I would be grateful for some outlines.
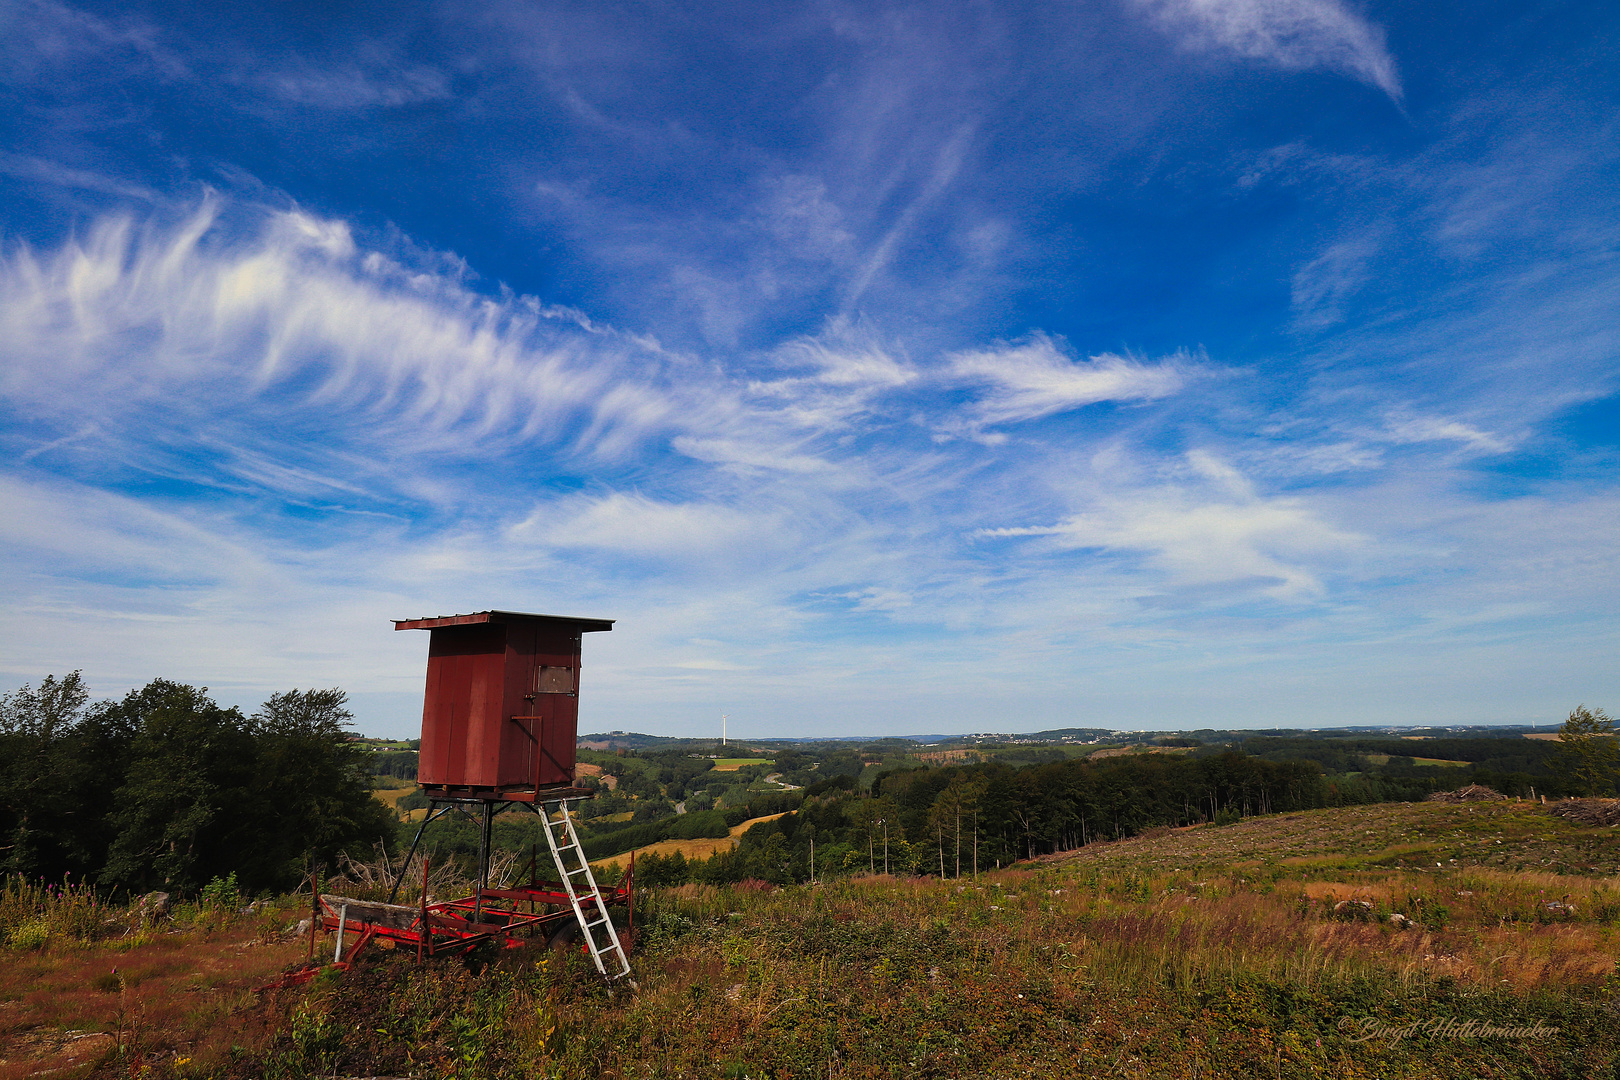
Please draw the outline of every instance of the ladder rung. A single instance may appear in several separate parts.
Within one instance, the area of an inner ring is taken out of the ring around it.
[[[595,880],[565,804],[559,806],[559,820],[553,821],[545,814],[548,844],[570,900],[587,949],[599,973],[608,981],[623,979],[631,975],[630,963],[613,927],[602,892]],[[564,868],[570,852],[580,865],[572,869]],[[605,937],[599,941],[594,931],[604,926],[608,928]],[[604,956],[612,959],[604,962]]]

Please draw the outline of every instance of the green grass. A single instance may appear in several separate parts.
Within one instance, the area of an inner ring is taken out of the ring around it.
[[[969,880],[863,878],[788,889],[684,886],[643,895],[637,912],[636,993],[604,989],[579,956],[527,950],[419,966],[405,951],[372,954],[349,974],[264,999],[188,1032],[190,1062],[153,1061],[149,1080],[170,1076],[659,1077],[1122,1077],[1611,1078],[1620,1062],[1615,955],[1620,949],[1620,830],[1579,829],[1529,803],[1401,804],[1306,812],[1104,844]],[[1473,1023],[1558,1030],[1533,1037],[1450,1038],[1432,1025]],[[1420,1032],[1397,1040],[1387,1031],[1415,1025]]]
[[[642,898],[636,993],[604,991],[576,957],[509,955],[479,978],[458,966],[419,968],[401,956],[380,960],[358,979],[300,998],[263,1054],[293,1076],[328,1070],[347,1075],[761,1077],[1472,1077],[1611,1076],[1620,1057],[1613,1016],[1620,912],[1616,830],[1580,830],[1527,803],[1390,805],[1308,812],[1106,844],[971,880],[861,879],[773,891],[684,885]],[[1559,1029],[1536,1038],[1450,1038],[1430,1027],[1412,1038],[1365,1037],[1368,1023],[1380,1029],[1469,1022]],[[349,1033],[316,1055],[300,1050],[293,1017]]]

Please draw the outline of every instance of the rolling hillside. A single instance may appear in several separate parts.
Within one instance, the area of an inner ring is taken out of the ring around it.
[[[208,1008],[179,1011],[106,973],[131,961],[117,941],[32,952],[0,986],[0,1077],[30,1075],[80,1041],[100,1050],[77,1059],[76,1074],[127,1075],[116,1030],[144,1008],[139,1050],[151,1076],[502,1076],[875,1077],[906,1076],[1611,1077],[1620,1058],[1614,1019],[1620,895],[1620,829],[1568,822],[1527,801],[1477,804],[1399,804],[1306,812],[1136,837],[960,880],[857,878],[814,887],[684,886],[644,895],[636,916],[638,993],[604,991],[577,956],[525,952],[421,966],[399,952],[371,954],[349,975],[257,999],[221,960],[239,954],[255,971],[298,948],[258,946],[292,907],[160,936],[165,971],[197,970]]]

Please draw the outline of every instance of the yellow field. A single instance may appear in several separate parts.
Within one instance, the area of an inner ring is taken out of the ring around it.
[[[1546,741],[1556,741],[1560,739],[1559,734],[1555,733],[1527,733],[1523,736],[1528,739]]]
[[[1470,765],[1470,762],[1456,760],[1419,757],[1413,757],[1414,764],[1429,766],[1450,766],[1457,767]],[[1391,754],[1366,754],[1365,756],[1370,763],[1381,766],[1388,764]]]
[[[610,791],[615,790],[618,784],[618,778],[604,773],[601,766],[585,762],[576,762],[576,777],[594,777],[600,779]]]
[[[413,784],[397,788],[381,789],[374,790],[372,794],[391,809],[397,810],[397,804],[400,799],[419,790],[417,785]]]
[[[712,771],[719,772],[737,771],[742,768],[753,765],[773,765],[775,760],[733,758],[716,759]]]
[[[665,840],[637,850],[636,854],[666,857],[678,852],[688,859],[696,858],[705,859],[720,851],[729,850],[737,845],[739,836],[754,825],[774,820],[785,815],[775,814],[748,820],[731,828],[728,838],[711,838],[688,840]],[[628,860],[631,853],[624,853],[593,863],[594,868],[622,864]]]

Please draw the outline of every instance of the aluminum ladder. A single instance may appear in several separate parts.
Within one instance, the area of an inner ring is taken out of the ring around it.
[[[630,977],[631,967],[574,827],[566,799],[537,807],[554,861],[569,898],[588,951],[598,972],[609,982],[625,978],[633,989],[639,989]],[[556,807],[557,815],[555,821],[549,811]],[[568,866],[570,854],[577,865]]]

